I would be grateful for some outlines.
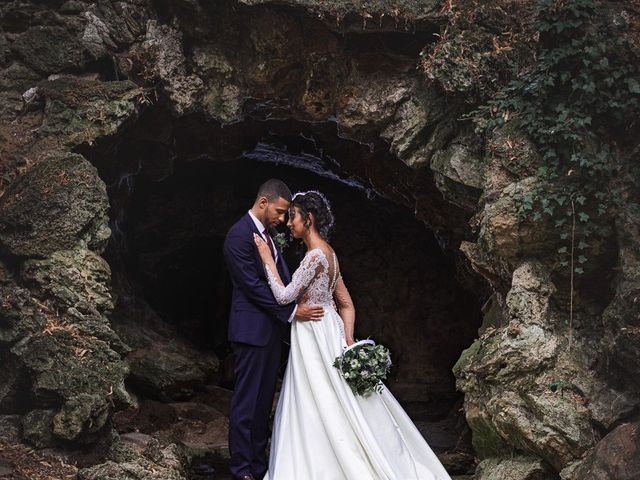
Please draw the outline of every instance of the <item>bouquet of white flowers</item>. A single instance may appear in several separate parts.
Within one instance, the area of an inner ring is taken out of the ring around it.
[[[376,345],[373,340],[368,339],[357,342],[345,349],[341,356],[337,357],[334,362],[334,366],[340,371],[355,395],[360,395],[365,396],[373,392],[374,390],[379,392],[383,385],[380,382],[386,378],[392,364],[389,351],[387,348],[381,345]]]

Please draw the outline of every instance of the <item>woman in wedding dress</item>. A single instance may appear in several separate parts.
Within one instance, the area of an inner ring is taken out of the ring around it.
[[[304,301],[309,304],[323,306],[325,313],[321,321],[293,322],[289,359],[276,412],[271,446],[269,471],[264,480],[450,480],[449,476],[414,424],[386,387],[365,397],[354,395],[339,371],[333,365],[335,358],[354,342],[355,309],[341,275],[337,257],[327,240],[333,219],[328,201],[320,192],[312,191],[295,195],[292,201],[288,225],[294,237],[304,240],[307,251],[290,284],[283,285],[273,259],[270,246],[259,236],[254,236],[274,296],[280,304]]]

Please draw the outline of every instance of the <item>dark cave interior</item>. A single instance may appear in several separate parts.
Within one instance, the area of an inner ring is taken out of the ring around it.
[[[331,201],[337,223],[331,240],[340,258],[343,274],[357,307],[356,335],[361,338],[371,337],[391,348],[395,365],[387,384],[403,403],[429,403],[432,418],[443,418],[459,398],[451,371],[462,350],[472,343],[480,323],[480,300],[467,281],[460,281],[459,263],[453,251],[405,205],[401,186],[395,198],[387,199],[377,193],[370,182],[362,181],[364,171],[378,183],[398,181],[398,175],[387,174],[386,160],[374,146],[345,141],[331,131],[331,125],[308,126],[289,121],[249,121],[226,129],[200,118],[172,119],[162,110],[146,114],[120,136],[81,150],[97,167],[109,190],[112,237],[105,255],[112,268],[117,305],[114,318],[126,309],[132,297],[141,298],[172,332],[204,351],[214,352],[225,363],[230,351],[226,337],[231,285],[222,255],[222,244],[228,228],[251,207],[258,185],[272,176],[284,180],[293,192],[313,189],[323,191]],[[293,271],[303,255],[302,247],[291,242],[284,255]],[[232,381],[223,369],[216,382],[229,387]],[[367,157],[367,166],[359,163],[358,154]]]

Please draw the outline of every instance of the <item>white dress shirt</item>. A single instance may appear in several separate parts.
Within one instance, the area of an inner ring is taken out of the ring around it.
[[[262,235],[263,239],[268,242],[269,240],[263,235],[266,229],[260,220],[253,214],[250,209],[248,212],[255,225],[258,230]],[[297,309],[297,303],[291,315],[288,320],[291,324],[295,316]],[[275,253],[275,261],[277,264],[279,252],[277,247],[273,243],[273,249]]]

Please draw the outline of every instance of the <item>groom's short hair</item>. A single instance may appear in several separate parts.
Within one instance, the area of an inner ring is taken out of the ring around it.
[[[289,202],[291,202],[292,198],[291,192],[285,183],[280,180],[276,179],[269,179],[260,186],[257,193],[256,200],[262,197],[266,197],[269,202],[273,202],[279,198],[283,198]]]

